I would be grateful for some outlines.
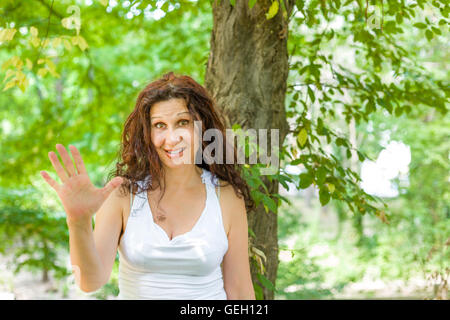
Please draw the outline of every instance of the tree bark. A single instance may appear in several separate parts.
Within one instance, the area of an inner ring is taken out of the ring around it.
[[[289,67],[287,46],[288,24],[282,13],[281,5],[277,14],[271,19],[267,20],[266,15],[272,2],[268,0],[259,0],[250,11],[247,1],[237,1],[233,8],[228,0],[214,1],[213,8],[213,27],[210,45],[211,46],[205,78],[205,86],[212,95],[225,121],[226,128],[231,128],[233,124],[238,123],[244,130],[251,129],[268,129],[268,135],[267,140],[270,146],[270,129],[279,129],[278,145],[281,147],[289,128],[285,112],[285,99]],[[249,227],[254,231],[256,238],[253,245],[264,252],[267,258],[265,276],[275,285],[278,261],[277,215],[273,212],[266,213],[261,204],[254,212],[248,212]],[[271,193],[278,193],[278,182],[271,183],[265,176],[260,176]],[[265,299],[274,299],[274,293],[260,285],[263,289]],[[254,283],[258,283],[256,276],[258,269],[251,263],[252,278]],[[290,15],[294,1],[286,1],[288,11],[286,17]]]

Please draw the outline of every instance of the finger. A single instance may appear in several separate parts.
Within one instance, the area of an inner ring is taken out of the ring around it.
[[[62,166],[55,152],[52,151],[48,153],[49,158],[53,166],[54,167],[59,178],[61,179],[62,183],[64,183],[68,180],[68,176],[66,171],[65,170]]]
[[[40,171],[41,175],[50,186],[56,191],[58,191],[59,187],[60,187],[58,183],[53,179],[50,177],[48,173],[44,171]]]
[[[121,177],[116,177],[110,181],[106,186],[102,188],[102,191],[106,198],[107,197],[108,197],[111,192],[116,188],[122,184],[123,180],[123,178]]]
[[[75,162],[76,168],[79,174],[87,174],[87,172],[83,161],[80,153],[76,147],[72,145],[69,145],[69,148],[73,157]]]
[[[65,147],[61,144],[57,144],[56,147],[58,151],[59,152],[64,164],[69,176],[69,177],[77,175],[76,174],[76,173],[72,160]]]

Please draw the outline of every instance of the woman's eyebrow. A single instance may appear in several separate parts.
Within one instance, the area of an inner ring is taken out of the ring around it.
[[[180,115],[186,113],[190,114],[190,112],[182,112],[177,114],[178,115]],[[151,117],[151,119],[158,118],[162,118],[159,116],[155,116]]]

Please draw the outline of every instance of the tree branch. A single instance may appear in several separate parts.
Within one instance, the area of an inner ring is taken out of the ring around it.
[[[64,16],[53,9],[53,0],[51,5],[47,4],[44,0],[36,0],[39,2],[50,10],[50,13],[61,19],[65,18],[64,17]]]
[[[37,57],[35,61],[35,63],[36,65],[39,60],[43,46],[42,43],[47,39],[49,31],[51,17],[53,9],[54,0],[52,0],[52,1],[51,5],[49,9],[50,11],[48,19],[47,27],[45,36],[44,37],[42,42],[41,43]],[[41,1],[43,0],[38,0]]]

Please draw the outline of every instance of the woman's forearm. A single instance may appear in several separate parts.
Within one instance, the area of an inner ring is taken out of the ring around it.
[[[230,289],[226,290],[227,298],[227,300],[256,300],[255,295],[253,288],[253,286],[250,287],[248,286],[244,287],[243,287],[232,289]]]
[[[104,268],[97,250],[95,244],[92,225],[92,221],[91,220],[81,223],[72,223],[68,222],[69,233],[70,258],[77,284],[83,292],[88,292],[96,291],[106,283]]]

